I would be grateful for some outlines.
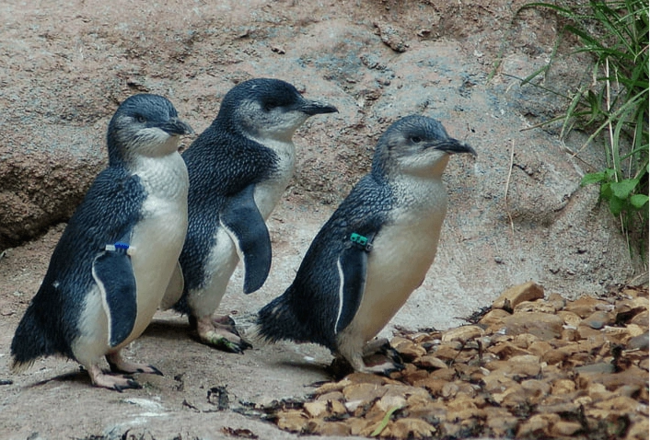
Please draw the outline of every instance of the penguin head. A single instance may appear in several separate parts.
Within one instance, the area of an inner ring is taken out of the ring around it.
[[[257,78],[239,84],[229,91],[224,98],[221,104],[220,110],[215,122],[223,127],[244,135],[259,139],[270,139],[280,141],[290,141],[297,128],[311,116],[317,114],[337,112],[336,107],[315,101],[305,99],[294,86],[282,80],[263,78]]]
[[[440,178],[451,154],[464,153],[476,154],[473,148],[468,145],[450,137],[440,122],[434,119],[417,115],[412,115],[403,118],[392,124],[381,137],[378,142],[373,160],[372,171],[386,177],[397,174],[410,174],[428,178]]]
[[[109,164],[114,165],[128,162],[136,156],[147,156],[152,157],[168,155],[177,151],[180,135],[190,134],[194,132],[189,125],[178,118],[177,111],[169,100],[161,96],[150,94],[139,94],[127,98],[119,107],[109,123],[107,138],[109,158]]]

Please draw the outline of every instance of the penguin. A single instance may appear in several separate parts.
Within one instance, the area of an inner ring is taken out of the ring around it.
[[[277,297],[259,311],[249,339],[270,342],[282,340],[317,343],[330,349],[336,358],[348,363],[356,372],[386,373],[399,368],[395,361],[389,359],[377,365],[366,365],[364,355],[372,355],[376,344],[372,340],[399,310],[415,289],[421,285],[435,257],[441,229],[447,208],[447,195],[442,176],[451,155],[461,153],[477,154],[471,146],[450,137],[439,121],[428,117],[413,115],[402,118],[391,125],[379,139],[373,158],[371,171],[358,182],[314,238],[292,283],[281,296]]]
[[[265,222],[279,200],[293,174],[295,163],[295,147],[292,141],[293,134],[310,117],[317,114],[337,112],[337,107],[303,98],[293,85],[278,79],[258,78],[239,83],[225,95],[216,118],[183,154],[188,170],[190,183],[188,235],[180,257],[180,273],[176,273],[161,308],[172,306],[178,311],[188,315],[190,323],[201,342],[225,351],[240,353],[249,345],[240,338],[229,317],[213,317],[239,260],[243,260],[244,270],[243,292],[247,294],[258,290],[264,283],[270,270],[272,254],[269,233]]]
[[[192,133],[191,127],[180,119],[172,103],[164,97],[150,94],[139,94],[127,98],[119,107],[109,123],[107,135],[109,166],[98,174],[70,220],[53,252],[45,277],[17,327],[11,346],[12,368],[16,373],[27,368],[39,357],[58,355],[75,360],[87,370],[93,385],[118,391],[141,386],[128,374],[137,373],[162,374],[156,367],[126,361],[119,352],[144,331],[158,308],[177,263],[187,230],[187,196],[189,181],[185,164],[178,150],[180,136]],[[100,366],[102,356],[107,360],[111,373],[104,372]]]

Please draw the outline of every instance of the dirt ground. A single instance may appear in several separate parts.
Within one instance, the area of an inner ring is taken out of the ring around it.
[[[368,29],[386,52],[399,54],[411,40],[418,45],[451,41],[488,76],[505,50],[543,59],[545,50],[552,48],[558,24],[553,16],[529,10],[512,19],[524,2],[505,0],[444,2],[359,0],[355,1],[163,1],[149,5],[119,0],[114,2],[46,0],[34,3],[9,0],[0,5],[0,62],[5,64],[0,81],[0,125],[4,126],[4,159],[14,151],[30,149],[30,136],[51,137],[56,150],[68,139],[90,131],[101,140],[108,120],[118,101],[141,90],[168,95],[197,132],[207,127],[225,91],[236,82],[256,75],[283,76],[292,68],[282,65],[281,56],[300,43],[300,36],[309,32],[316,51],[319,38],[356,26]],[[278,430],[272,423],[244,414],[279,399],[303,398],[319,382],[330,379],[325,369],[332,357],[322,347],[284,343],[251,349],[241,356],[212,350],[189,337],[186,319],[171,312],[159,312],[148,330],[124,352],[127,358],[150,363],[162,371],[164,376],[137,375],[143,389],[120,393],[94,388],[75,362],[51,358],[38,361],[26,374],[10,375],[9,345],[17,324],[44,275],[53,249],[80,196],[66,188],[81,185],[66,162],[51,168],[44,162],[42,179],[60,187],[47,195],[34,189],[34,197],[68,203],[44,220],[34,220],[25,214],[26,235],[8,235],[12,247],[0,255],[0,439],[157,439],[234,438],[286,439],[298,436]],[[315,120],[296,134],[296,144],[330,147],[343,138],[350,147],[329,155],[331,162],[324,161],[314,147],[299,149],[297,176],[268,223],[274,246],[274,260],[270,278],[261,292],[245,297],[241,292],[241,271],[236,272],[220,310],[242,321],[285,289],[315,233],[360,174],[368,168],[373,141],[388,122],[370,114],[364,123],[331,131],[323,120]],[[328,80],[339,84],[360,107],[377,99],[381,88],[368,86],[391,78],[348,77],[344,60],[337,67],[326,57],[302,60],[306,64],[328,63]],[[468,316],[480,305],[489,305],[491,298],[473,298],[470,302],[459,298],[449,321],[435,325],[458,325],[457,317]],[[81,160],[82,173],[95,174],[105,161],[101,154]],[[328,93],[305,77],[296,85],[314,99]],[[277,71],[255,71],[261,58],[278,57]],[[10,188],[18,181],[8,176],[0,185]]]

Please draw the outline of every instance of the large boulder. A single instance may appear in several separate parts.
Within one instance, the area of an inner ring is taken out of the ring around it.
[[[288,261],[279,253],[273,269],[284,278],[260,295],[260,301],[273,297],[287,282],[318,227],[369,167],[375,142],[386,127],[398,118],[415,112],[440,119],[451,134],[473,145],[479,154],[476,161],[453,157],[446,176],[451,201],[438,256],[426,281],[404,310],[414,326],[428,323],[433,310],[447,321],[481,305],[508,286],[534,279],[549,290],[572,295],[602,291],[607,285],[625,280],[635,270],[626,245],[609,213],[597,205],[598,189],[579,187],[585,164],[569,152],[578,148],[581,140],[562,142],[555,131],[530,128],[560,111],[565,103],[531,85],[522,87],[516,77],[525,77],[539,67],[551,48],[556,30],[550,17],[529,11],[513,23],[510,10],[502,6],[488,14],[479,6],[432,5],[425,2],[381,2],[333,3],[324,14],[317,2],[224,2],[199,4],[191,1],[152,5],[110,5],[97,1],[85,1],[62,13],[57,21],[46,20],[47,9],[35,15],[9,6],[3,35],[8,42],[0,56],[0,75],[5,112],[0,130],[0,251],[40,235],[51,225],[67,219],[106,160],[104,140],[107,122],[121,100],[139,91],[167,95],[198,133],[206,128],[217,113],[222,96],[236,83],[255,76],[277,77],[292,82],[309,97],[325,99],[341,109],[338,114],[312,118],[297,134],[298,164],[294,181],[271,223],[272,229],[292,228],[290,210],[298,210],[306,220],[298,241],[287,239]],[[583,58],[560,65],[561,76],[548,76],[545,88],[579,83]],[[34,21],[35,35],[21,34],[21,22]],[[596,149],[589,151],[589,163],[602,161]],[[497,71],[491,62],[505,53]],[[123,7],[133,8],[128,16],[121,13]]]

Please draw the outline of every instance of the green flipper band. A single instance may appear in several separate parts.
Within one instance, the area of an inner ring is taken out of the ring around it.
[[[372,244],[368,239],[367,237],[361,235],[356,233],[352,233],[350,237],[350,239],[353,243],[361,248],[367,252],[370,252],[372,249]]]

